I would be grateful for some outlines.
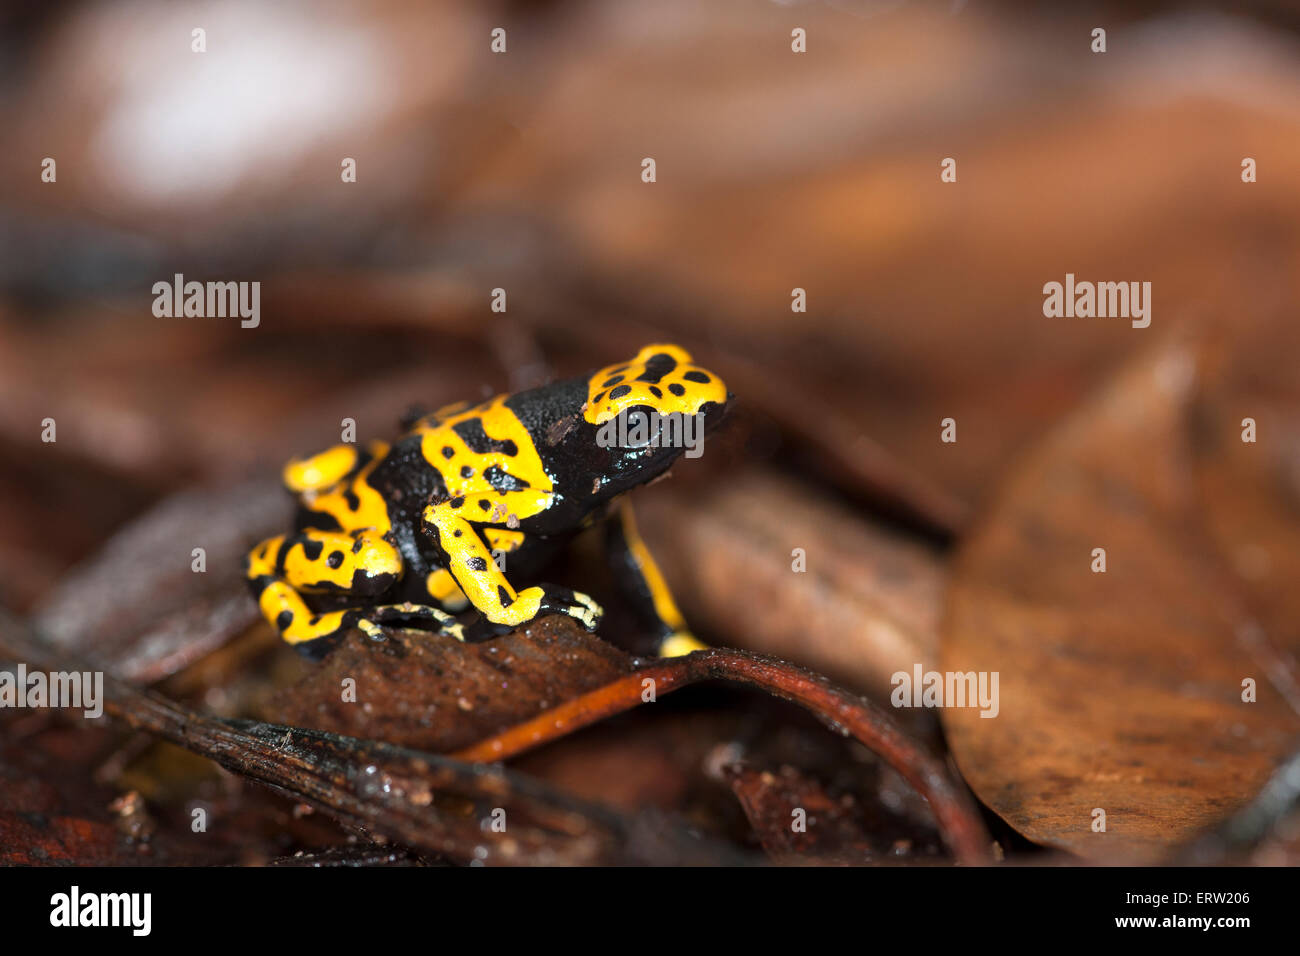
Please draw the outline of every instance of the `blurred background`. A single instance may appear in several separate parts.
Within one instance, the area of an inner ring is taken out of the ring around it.
[[[607,363],[646,338],[679,338],[727,376],[746,403],[772,417],[795,410],[814,442],[850,458],[882,450],[912,472],[930,509],[951,525],[985,497],[1006,458],[1068,409],[1099,375],[1160,331],[1189,322],[1221,323],[1235,337],[1295,346],[1286,306],[1295,300],[1300,223],[1300,84],[1295,15],[1287,5],[1235,5],[1233,14],[1178,4],[1075,5],[1037,12],[1006,4],[865,2],[182,3],[134,2],[17,4],[4,17],[0,238],[0,437],[7,461],[0,574],[10,602],[29,602],[55,572],[152,496],[193,477],[244,475],[331,440],[348,412],[366,436],[388,432],[395,409]],[[1041,286],[1070,272],[1084,278],[1152,281],[1154,325],[1142,333],[1120,321],[1043,319]],[[155,319],[151,286],[180,272],[189,279],[261,281],[261,327],[214,319]],[[35,459],[38,422],[58,420],[59,488]],[[962,423],[955,447],[934,440],[942,417]],[[507,289],[508,314],[490,312],[491,289]],[[1258,184],[1240,182],[1244,156],[1258,160]],[[807,314],[790,312],[792,288],[807,289]],[[940,183],[942,158],[957,159],[957,183]],[[1090,52],[1095,26],[1109,31],[1106,54]],[[506,28],[507,53],[490,51],[493,28]],[[656,159],[657,183],[641,182],[642,158]],[[57,160],[57,183],[41,182],[43,158]],[[342,158],[356,159],[356,183],[340,181]],[[790,51],[795,27],[807,30],[807,53]],[[206,30],[206,53],[191,52],[193,28]]]
[[[355,418],[360,439],[391,437],[402,410],[510,390],[623,359],[648,340],[678,340],[740,396],[737,422],[717,452],[647,493],[645,529],[705,635],[795,657],[882,697],[881,674],[936,647],[945,552],[996,499],[1009,466],[1134,355],[1176,330],[1215,342],[1215,380],[1226,420],[1272,411],[1268,472],[1294,504],[1300,484],[1300,325],[1300,16],[1290,4],[1070,4],[1035,10],[1004,3],[710,1],[602,2],[73,2],[10,5],[0,16],[0,513],[0,601],[21,611],[50,606],[61,576],[172,491],[272,477],[286,457],[334,444],[342,417]],[[1153,323],[1043,317],[1043,285],[1070,272],[1082,279],[1151,282]],[[152,285],[178,273],[187,279],[261,282],[260,326],[244,330],[236,319],[154,317]],[[809,539],[849,555],[794,597],[772,585],[763,619],[737,617],[739,581],[788,583],[789,548]],[[736,526],[790,502],[816,509],[737,532]],[[794,638],[797,623],[816,616],[838,639]],[[958,442],[939,442],[941,419],[958,421]],[[57,444],[39,441],[44,418],[57,420]],[[1243,158],[1257,160],[1258,182],[1241,182]],[[807,313],[791,312],[792,289],[806,289]],[[940,182],[943,158],[956,159],[956,183]],[[508,311],[490,310],[495,288],[507,290]],[[806,30],[807,53],[791,52],[794,29]],[[41,181],[45,157],[57,161],[57,181]],[[1091,52],[1096,27],[1106,29],[1106,53]],[[642,182],[643,158],[655,159],[656,182]],[[506,52],[491,51],[493,29],[505,29]],[[355,159],[356,182],[341,181],[343,159]],[[205,30],[206,52],[192,51],[194,28]]]

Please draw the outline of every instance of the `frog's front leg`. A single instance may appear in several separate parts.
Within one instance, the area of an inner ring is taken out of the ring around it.
[[[382,595],[402,576],[403,564],[397,549],[380,534],[367,530],[347,533],[309,529],[299,533],[270,538],[253,548],[245,559],[245,573],[264,616],[286,642],[302,647],[319,641],[318,648],[355,626],[376,637],[378,624],[402,619],[433,622],[439,632],[463,639],[459,623],[437,608],[407,603],[352,607],[318,614],[311,609],[302,595],[313,593],[339,593],[362,602]]]
[[[590,631],[594,631],[603,612],[597,603],[586,595],[563,587],[547,584],[516,591],[496,563],[487,543],[481,538],[473,523],[463,514],[466,498],[458,497],[427,506],[423,515],[423,525],[444,556],[444,563],[469,601],[492,623],[514,627],[524,624],[545,613],[558,613],[572,617]],[[523,541],[522,535],[513,541],[517,548]]]
[[[657,653],[663,657],[679,656],[708,647],[691,634],[658,566],[637,529],[632,510],[625,498],[618,502],[617,513],[607,522],[607,552],[616,580],[644,623],[651,629],[658,642]]]

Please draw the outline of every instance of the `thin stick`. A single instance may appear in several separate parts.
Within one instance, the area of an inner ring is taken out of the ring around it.
[[[990,839],[974,805],[962,786],[951,778],[941,762],[904,732],[885,711],[811,672],[776,659],[728,649],[710,649],[649,664],[633,674],[557,706],[539,716],[451,755],[465,762],[503,760],[645,702],[647,690],[652,689],[655,697],[706,679],[720,679],[760,688],[805,707],[836,732],[852,736],[883,758],[930,803],[944,839],[958,861],[972,866],[990,863]]]

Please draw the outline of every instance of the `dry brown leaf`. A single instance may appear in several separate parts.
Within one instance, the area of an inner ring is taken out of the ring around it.
[[[997,671],[1000,675],[1000,711],[995,719],[982,719],[977,708],[944,708],[942,716],[956,760],[974,790],[988,805],[1031,839],[1105,860],[1149,858],[1219,820],[1252,797],[1291,748],[1300,722],[1253,652],[1252,634],[1266,640],[1202,529],[1185,426],[1197,366],[1190,346],[1175,343],[1142,360],[1066,422],[1012,472],[983,524],[963,546],[950,585],[941,657],[944,672]],[[1242,702],[1244,678],[1258,681],[1258,703]],[[1092,573],[1093,548],[1106,548],[1107,571]],[[1096,808],[1106,812],[1106,832],[1092,831]]]

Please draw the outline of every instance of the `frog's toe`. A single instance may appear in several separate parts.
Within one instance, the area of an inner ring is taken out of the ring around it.
[[[603,616],[603,608],[588,595],[567,588],[551,586],[546,586],[539,611],[563,614],[572,618],[581,624],[588,632],[595,632]]]
[[[704,644],[688,631],[678,631],[667,636],[659,643],[658,652],[659,657],[672,657],[683,656],[695,651],[708,649],[708,645]]]
[[[574,603],[569,608],[569,615],[582,623],[588,632],[595,632],[603,616],[603,608],[590,597],[579,592],[573,592]]]
[[[406,625],[448,636],[460,641],[465,639],[463,627],[455,618],[434,607],[408,602],[372,607],[364,611],[357,623],[357,627],[373,639],[383,639],[383,630],[377,625],[384,624]]]

